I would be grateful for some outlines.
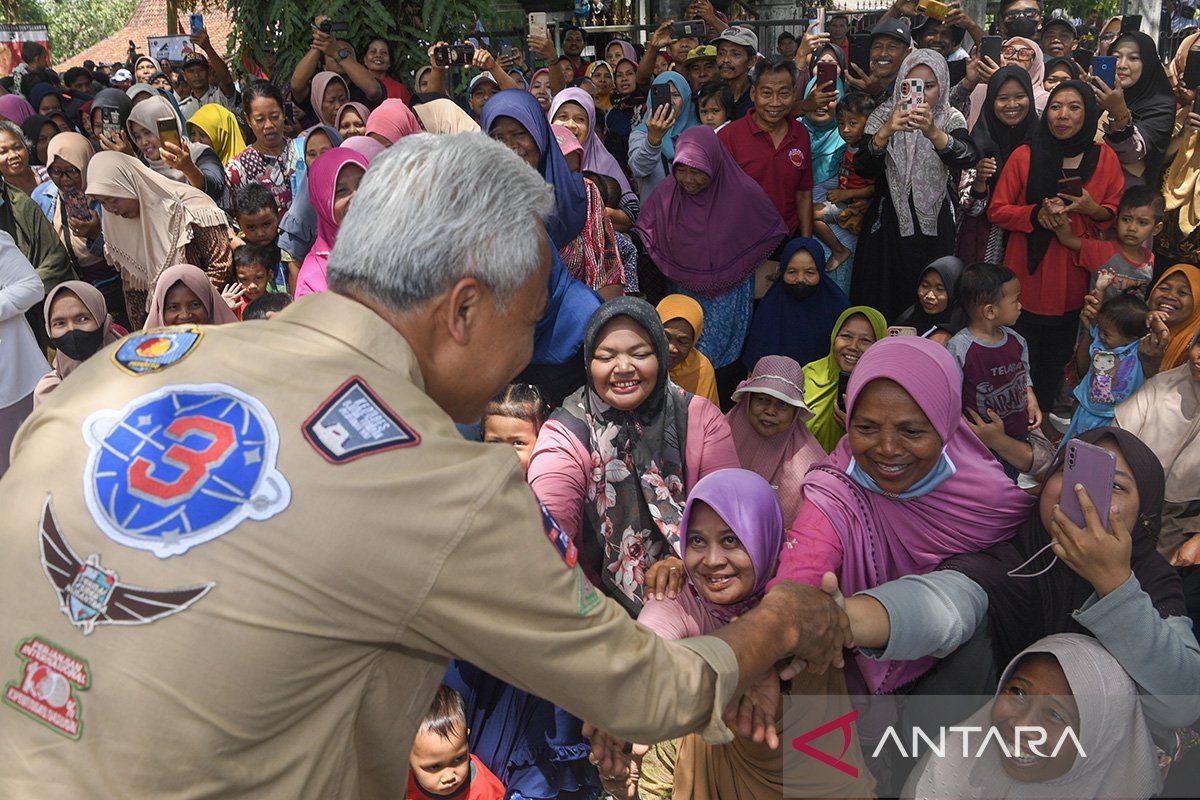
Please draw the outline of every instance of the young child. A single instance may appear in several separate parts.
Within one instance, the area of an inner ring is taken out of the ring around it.
[[[503,800],[506,791],[498,778],[475,756],[469,752],[466,716],[462,696],[443,684],[438,690],[429,711],[423,720],[415,738],[409,760],[410,768],[406,800],[423,800],[427,798],[457,797],[463,800]]]
[[[825,203],[814,208],[814,231],[818,223],[828,231],[827,224],[835,222],[851,233],[858,234],[861,228],[862,212],[849,207],[854,200],[870,199],[875,193],[875,183],[873,179],[864,178],[856,173],[853,166],[854,156],[863,142],[866,124],[876,105],[868,94],[857,91],[847,93],[838,103],[837,118],[839,133],[847,144],[840,167],[838,188],[827,193]],[[838,265],[826,266],[827,271],[833,271]]]
[[[1139,296],[1120,294],[1107,299],[1096,316],[1096,323],[1091,329],[1091,340],[1082,340],[1076,351],[1076,370],[1084,377],[1073,393],[1079,403],[1063,441],[1091,429],[1113,425],[1116,406],[1134,393],[1145,381],[1145,375],[1139,356],[1139,347],[1142,339],[1148,332],[1149,307]]]
[[[718,131],[734,118],[735,106],[732,91],[724,81],[711,81],[700,86],[695,99],[698,115],[701,123]]]
[[[270,292],[261,296],[255,300],[247,303],[242,315],[242,321],[269,319],[273,317],[293,302],[292,297],[285,292]]]
[[[286,292],[286,289],[280,289],[274,282],[273,255],[268,247],[245,243],[233,252],[232,276],[235,282],[240,285],[242,292],[239,303],[233,310],[240,320],[247,305],[267,293]]]
[[[506,444],[515,448],[523,469],[527,471],[539,431],[548,414],[547,405],[538,388],[530,384],[509,384],[501,394],[489,402],[481,421],[484,442]]]
[[[1030,431],[1041,426],[1042,414],[1032,389],[1027,343],[1011,327],[1020,316],[1020,283],[1015,274],[1005,266],[982,262],[968,266],[960,275],[955,293],[968,321],[966,327],[949,340],[947,347],[963,370],[963,409],[976,413],[984,422],[993,419],[993,414],[1002,422],[1007,437],[1027,443]],[[1006,472],[1015,479],[1019,473],[1017,467],[997,451],[998,459],[1005,463]]]
[[[235,240],[235,251],[242,243],[270,248],[273,254],[270,262],[273,281],[281,289],[293,295],[300,266],[278,244],[280,216],[278,204],[268,187],[258,183],[243,185],[238,191],[236,200],[237,220],[241,241]]]
[[[1066,214],[1053,214],[1055,236],[1064,246],[1076,252],[1075,263],[1093,273],[1093,288],[1107,276],[1106,297],[1112,298],[1120,294],[1131,293],[1144,297],[1154,274],[1153,239],[1163,228],[1165,206],[1162,194],[1148,186],[1134,186],[1125,190],[1118,206],[1115,224],[1116,240],[1082,238],[1074,234]]]
[[[624,270],[624,293],[628,296],[640,296],[638,276],[638,249],[628,234],[620,231],[615,231],[617,246]],[[606,208],[616,210],[620,208],[621,187],[614,177],[585,170],[581,175],[597,185]]]

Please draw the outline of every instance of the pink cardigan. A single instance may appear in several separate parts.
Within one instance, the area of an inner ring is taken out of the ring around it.
[[[814,504],[802,501],[798,514],[786,534],[775,577],[769,582],[770,587],[781,581],[791,581],[819,586],[824,572],[840,573],[844,554],[842,542],[829,519]]]
[[[553,420],[546,423],[540,430],[528,471],[528,480],[536,495],[544,503],[560,526],[581,546],[582,509],[592,478],[591,458],[586,445],[559,423]],[[740,467],[730,427],[718,408],[705,398],[695,397],[689,402],[685,455],[685,487],[688,491],[704,476],[720,469]]]

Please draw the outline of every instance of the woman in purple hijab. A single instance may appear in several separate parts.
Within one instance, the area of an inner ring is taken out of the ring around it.
[[[553,97],[548,116],[550,122],[564,126],[573,132],[584,148],[582,171],[603,174],[616,180],[622,192],[620,208],[615,210],[613,222],[618,230],[627,230],[637,219],[640,212],[640,202],[621,166],[606,148],[597,132],[596,115],[594,100],[586,90],[577,87],[566,89]]]

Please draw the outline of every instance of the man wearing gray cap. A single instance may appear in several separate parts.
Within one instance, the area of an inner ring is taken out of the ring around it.
[[[734,97],[734,120],[744,117],[754,106],[750,90],[749,72],[756,62],[758,55],[758,40],[756,34],[747,27],[731,26],[722,31],[713,41],[717,48],[717,63],[719,76],[730,88]]]

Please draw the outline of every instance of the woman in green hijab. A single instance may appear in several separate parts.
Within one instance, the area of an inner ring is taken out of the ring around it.
[[[879,311],[866,306],[853,306],[844,311],[835,323],[831,337],[831,347],[829,355],[804,366],[805,382],[805,402],[813,412],[813,417],[807,423],[810,429],[827,453],[832,451],[844,434],[845,416],[844,395],[850,374],[868,347],[886,335],[887,321]]]

